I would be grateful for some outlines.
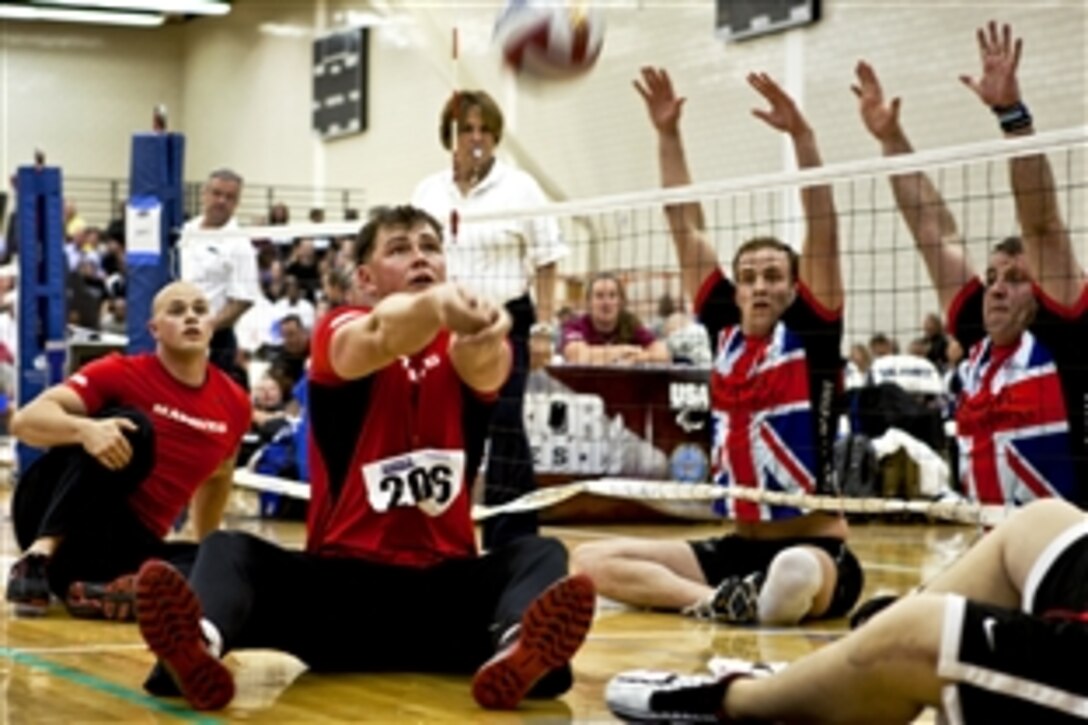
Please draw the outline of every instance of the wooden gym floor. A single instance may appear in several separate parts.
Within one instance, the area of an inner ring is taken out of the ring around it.
[[[657,668],[698,672],[713,654],[774,661],[795,659],[838,637],[846,627],[845,619],[788,629],[734,628],[691,620],[678,615],[633,611],[602,601],[587,642],[574,661],[576,687],[559,701],[528,701],[516,712],[492,713],[477,708],[469,692],[469,678],[412,674],[310,676],[296,659],[274,652],[239,652],[228,657],[238,681],[238,695],[228,710],[210,714],[193,713],[179,700],[162,700],[145,695],[140,686],[153,660],[133,625],[71,619],[57,603],[46,618],[18,619],[4,603],[0,644],[0,723],[179,722],[420,722],[443,721],[495,723],[536,722],[613,722],[602,697],[605,684],[613,673],[630,668]],[[854,525],[852,545],[867,571],[866,597],[880,590],[905,591],[939,571],[975,539],[974,529],[948,525],[866,523]],[[570,546],[602,536],[628,534],[650,538],[697,537],[722,533],[720,525],[669,524],[548,526],[543,533],[559,537]],[[230,526],[250,530],[289,547],[300,547],[304,533],[301,523],[232,521]],[[17,555],[4,488],[0,500],[4,512],[0,526],[0,566],[4,577]],[[929,713],[921,721],[933,722]]]

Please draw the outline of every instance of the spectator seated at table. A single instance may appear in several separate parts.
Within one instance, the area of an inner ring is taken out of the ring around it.
[[[586,365],[625,365],[650,362],[667,363],[672,359],[665,342],[655,339],[653,334],[627,307],[626,295],[621,281],[614,275],[603,273],[592,278],[588,287],[586,305],[588,312],[572,320],[564,327],[561,342],[562,356],[567,363]]]

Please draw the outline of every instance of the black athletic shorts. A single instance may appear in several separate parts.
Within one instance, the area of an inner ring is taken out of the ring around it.
[[[729,576],[744,576],[757,571],[765,573],[776,555],[787,548],[804,545],[818,548],[828,553],[836,565],[838,574],[835,589],[828,610],[820,617],[831,618],[846,616],[855,605],[863,588],[864,578],[862,569],[856,557],[843,540],[829,537],[764,540],[746,538],[735,535],[688,542],[690,543],[707,583],[714,587]]]
[[[945,612],[938,675],[952,682],[942,692],[943,708],[949,723],[1083,723],[1088,717],[1088,679],[1085,675],[1085,657],[1088,652],[1088,522],[1065,531],[1046,549],[1028,576],[1020,610],[976,603],[959,596],[949,596]]]

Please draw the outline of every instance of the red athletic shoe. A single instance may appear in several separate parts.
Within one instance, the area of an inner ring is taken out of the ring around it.
[[[81,618],[102,619],[117,621],[135,621],[135,598],[136,574],[128,574],[119,577],[108,583],[77,581],[72,583],[69,587],[65,601],[66,608],[73,617]]]
[[[595,589],[589,577],[580,574],[567,577],[555,583],[532,602],[524,614],[517,637],[480,668],[474,678],[472,688],[474,698],[482,707],[490,709],[514,709],[539,680],[553,670],[566,666],[584,641],[593,617],[596,597]]]
[[[234,697],[235,687],[232,675],[219,659],[208,650],[200,624],[201,608],[198,599],[179,572],[164,561],[150,560],[143,564],[137,576],[136,589],[136,615],[142,636],[176,683],[187,701],[197,710],[216,710],[224,708]]]

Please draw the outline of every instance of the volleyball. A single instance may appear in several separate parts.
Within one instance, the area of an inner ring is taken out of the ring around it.
[[[494,37],[506,64],[518,74],[545,79],[568,79],[582,75],[594,66],[602,50],[604,23],[599,12],[584,3],[567,3],[544,0],[511,0],[496,22]]]

